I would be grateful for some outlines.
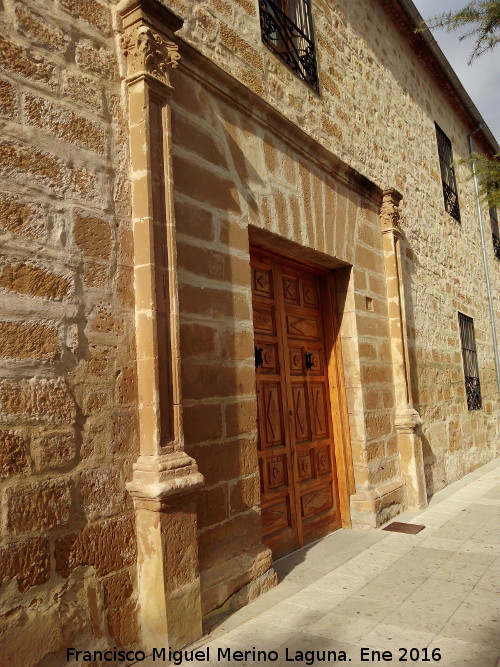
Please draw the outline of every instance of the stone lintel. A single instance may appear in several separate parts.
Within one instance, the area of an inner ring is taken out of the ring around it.
[[[164,5],[157,0],[121,0],[117,5],[117,13],[122,19],[122,27],[125,29],[138,21],[142,21],[147,23],[171,37],[176,32],[182,28],[184,21]]]

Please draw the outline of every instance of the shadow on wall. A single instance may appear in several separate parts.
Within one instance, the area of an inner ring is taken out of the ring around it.
[[[248,227],[249,208],[255,217],[261,215],[251,189],[265,189],[260,174],[245,154],[241,118],[180,71],[175,71],[172,77],[175,90],[172,107],[173,168],[179,278],[183,405],[186,453],[194,457],[206,481],[198,499],[198,540],[202,609],[205,620],[247,603],[275,584],[270,552],[261,543],[260,488],[257,441],[254,353]]]
[[[414,310],[414,276],[419,267],[419,262],[404,231],[404,216],[402,216],[402,226],[400,227],[402,234],[400,242],[406,323],[410,382],[411,395],[413,406],[417,411],[424,421],[416,430],[416,435],[421,440],[427,495],[429,501],[435,492],[446,484],[445,479],[437,483],[434,478],[436,471],[435,466],[438,460],[432,449],[431,444],[427,436],[429,426],[428,421],[428,405],[426,401],[427,392],[420,387],[420,375],[422,366],[419,360],[417,352],[416,328]]]

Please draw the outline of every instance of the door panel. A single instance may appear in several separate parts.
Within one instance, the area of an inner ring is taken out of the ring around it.
[[[261,500],[264,542],[271,548],[276,558],[339,527],[340,521],[334,464],[330,401],[321,307],[320,275],[313,270],[297,265],[256,248],[251,254],[256,358],[256,384],[258,403],[259,443],[258,447],[261,475]]]

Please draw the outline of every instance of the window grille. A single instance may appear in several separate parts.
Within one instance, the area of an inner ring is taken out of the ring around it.
[[[296,73],[317,92],[319,92],[319,83],[317,70],[314,39],[311,10],[311,0],[259,0],[262,41]]]
[[[465,380],[465,384],[468,410],[477,410],[482,408],[482,403],[476,347],[473,319],[459,312],[458,316],[459,320],[460,333]]]
[[[460,223],[460,213],[455,174],[453,166],[453,158],[451,142],[439,126],[435,124],[439,158],[442,183],[445,209],[448,213]]]
[[[500,260],[500,239],[499,226],[496,207],[489,208],[489,211],[491,224],[493,245],[495,256]]]

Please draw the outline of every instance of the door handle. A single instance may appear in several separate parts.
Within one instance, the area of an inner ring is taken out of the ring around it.
[[[262,351],[263,353],[263,348],[257,348],[255,345],[254,349],[255,359],[255,368],[257,368],[263,364],[263,358]]]
[[[305,356],[305,362],[306,370],[310,370],[313,366],[314,368],[314,363],[312,359],[312,353],[307,353],[306,351]]]

